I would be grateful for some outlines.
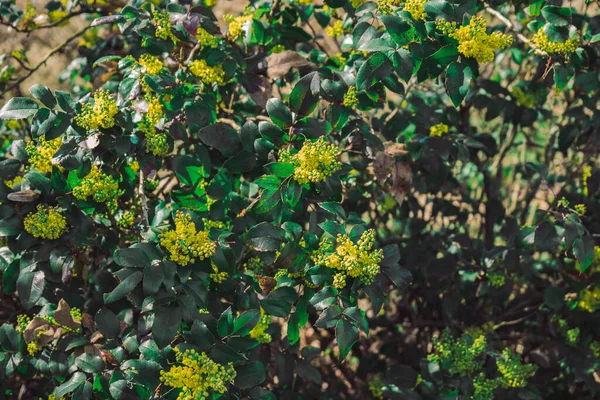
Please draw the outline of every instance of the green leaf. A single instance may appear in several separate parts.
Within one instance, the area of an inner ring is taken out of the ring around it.
[[[455,61],[459,55],[458,48],[454,45],[448,45],[441,48],[428,58],[434,61],[443,66],[448,65]]]
[[[555,226],[552,222],[546,221],[536,227],[535,232],[535,236],[534,243],[536,247],[540,250],[549,250],[556,247],[560,243],[561,237],[559,236]]]
[[[243,390],[252,388],[263,383],[266,379],[266,373],[264,365],[261,362],[255,361],[247,364],[242,365],[236,368],[236,377],[234,383],[237,387]]]
[[[461,104],[468,92],[473,75],[471,68],[466,64],[454,62],[447,67],[445,83],[446,90],[455,107],[457,107]]]
[[[185,155],[180,155],[173,158],[172,165],[173,170],[181,182],[185,185],[196,186],[206,175],[202,162],[197,158]]]
[[[85,374],[81,372],[75,372],[71,378],[63,384],[56,388],[55,393],[57,400],[64,396],[74,391],[85,382],[86,378]]]
[[[280,128],[284,129],[288,129],[293,123],[292,114],[289,108],[280,100],[276,98],[272,98],[267,101],[266,106],[267,111],[272,122]]]
[[[298,323],[299,323],[299,315],[295,312],[291,314],[291,315],[288,321],[287,328],[287,335],[290,345],[297,343],[300,337],[300,332]]]
[[[50,90],[45,86],[38,84],[34,84],[29,90],[31,94],[43,104],[50,109],[52,109],[56,106],[57,102],[56,98],[54,96]]]
[[[320,83],[320,78],[318,72],[315,71],[308,74],[303,77],[297,82],[292,91],[289,98],[290,106],[291,110],[300,116],[305,116],[311,114],[319,103]]]
[[[198,132],[198,136],[203,143],[216,149],[224,155],[229,156],[235,154],[239,147],[240,141],[237,131],[229,125],[222,123],[217,123],[203,128]]]
[[[243,336],[249,333],[258,323],[260,319],[261,315],[259,310],[250,310],[243,313],[237,318],[235,320],[233,324],[233,334],[235,334]]]
[[[118,336],[121,330],[119,320],[117,316],[108,308],[104,307],[99,310],[96,314],[95,318],[95,322],[96,326],[101,333],[106,337],[110,339],[115,338]]]
[[[573,244],[573,252],[578,262],[578,269],[583,273],[591,266],[594,260],[594,244],[593,240],[590,235],[585,235],[581,238],[576,239]]]
[[[71,114],[75,112],[76,104],[75,100],[71,96],[68,92],[61,91],[56,89],[55,94],[58,104],[64,112]]]
[[[412,55],[408,50],[402,48],[395,51],[392,56],[393,65],[397,75],[403,80],[407,83],[410,79],[413,73],[414,67],[415,67]]]
[[[569,65],[563,65],[559,63],[555,63],[553,67],[554,73],[555,89],[555,93],[558,94],[562,92],[566,87],[569,81],[573,76],[573,68]]]
[[[36,272],[22,272],[17,279],[17,289],[20,301],[25,309],[30,309],[36,304],[41,297],[43,293],[45,285],[45,275],[43,271],[38,271]]]
[[[39,108],[38,103],[29,98],[17,97],[9,100],[0,110],[0,119],[24,119],[32,116],[36,113]]]
[[[409,33],[413,30],[412,26],[400,17],[396,15],[384,15],[380,17],[386,28],[386,30],[390,35],[397,45],[401,46],[405,46],[413,40],[413,35]]]
[[[566,7],[562,7],[547,5],[542,8],[541,13],[545,20],[555,26],[566,26],[570,25],[571,15],[571,9]]]
[[[337,290],[330,286],[326,286],[318,292],[311,298],[309,302],[318,310],[322,310],[328,307],[333,304],[337,301]]]
[[[255,204],[254,209],[257,214],[262,214],[266,213],[270,211],[278,205],[280,204],[281,200],[281,193],[277,190],[268,189],[262,192],[260,200]]]
[[[365,312],[358,307],[354,306],[348,308],[343,311],[344,316],[368,336],[369,332],[368,324]]]
[[[336,337],[340,351],[339,358],[341,360],[345,359],[354,344],[358,339],[359,335],[359,331],[357,327],[353,324],[345,319],[341,319],[336,326]]]
[[[278,190],[281,184],[281,181],[277,176],[273,175],[265,175],[253,182],[256,184],[261,188],[269,190],[274,191]]]
[[[89,373],[96,373],[102,371],[104,368],[104,362],[101,357],[88,353],[84,353],[75,359],[75,364],[81,371]]]
[[[261,305],[267,314],[283,318],[287,318],[290,313],[293,304],[297,298],[297,293],[295,289],[290,287],[281,287],[269,293],[269,294],[261,303]]]
[[[281,228],[267,222],[261,222],[261,223],[250,228],[246,234],[246,242],[256,250],[261,252],[270,251],[275,251],[281,249],[281,244],[285,239],[285,231]]]
[[[217,329],[218,333],[222,338],[228,335],[232,332],[233,326],[233,316],[231,307],[228,307],[221,315],[218,320],[217,325]]]
[[[141,281],[143,277],[143,271],[135,271],[117,285],[117,287],[109,294],[104,294],[104,300],[106,304],[112,303],[125,297],[132,292]]]
[[[360,68],[357,75],[356,83],[358,90],[368,90],[375,84],[389,75],[393,67],[393,65],[389,59],[382,53],[375,53],[364,62]]]
[[[266,169],[271,173],[276,176],[280,178],[286,178],[290,176],[294,173],[295,169],[294,165],[290,163],[276,162],[265,165],[265,169]]]
[[[159,347],[160,348],[167,346],[174,338],[178,331],[181,323],[182,315],[181,309],[178,307],[164,307],[156,310],[154,322],[152,326],[152,331],[154,339]]]

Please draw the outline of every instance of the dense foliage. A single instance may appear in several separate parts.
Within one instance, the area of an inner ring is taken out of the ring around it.
[[[597,6],[583,1],[381,0],[297,0],[251,1],[239,14],[216,17],[229,2],[68,0],[17,6],[14,0],[0,0],[1,35],[84,25],[34,66],[20,48],[0,58],[0,91],[3,95],[0,153],[0,397],[31,399],[309,399],[316,398],[479,399],[593,399],[600,394],[600,159],[599,61],[600,21]],[[37,84],[22,95],[20,85],[54,55],[75,45],[77,54],[59,78],[70,86],[69,93]]]

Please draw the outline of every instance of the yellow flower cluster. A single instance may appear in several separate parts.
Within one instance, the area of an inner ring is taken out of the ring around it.
[[[151,74],[157,74],[163,69],[164,63],[158,58],[152,55],[148,54],[142,54],[139,59],[139,64],[144,67],[145,67],[146,73]]]
[[[213,271],[214,272],[209,275],[211,280],[216,283],[221,283],[228,279],[229,274],[228,273],[223,271],[219,271],[218,267],[213,263],[211,262],[211,263]]]
[[[585,205],[583,204],[578,204],[573,207],[578,214],[583,215],[585,214],[587,210]]]
[[[271,48],[271,52],[272,54],[281,53],[284,51],[285,51],[285,46],[281,45],[282,44],[277,44]]]
[[[586,289],[582,290],[579,294],[578,306],[584,310],[591,313],[597,311],[600,307],[600,287],[596,287],[592,289]]]
[[[441,137],[443,134],[448,133],[449,129],[448,125],[447,125],[443,123],[440,123],[430,127],[430,136],[434,136]]]
[[[374,278],[380,271],[380,263],[383,259],[383,253],[381,249],[373,250],[375,239],[375,231],[371,229],[363,233],[361,237],[356,244],[352,242],[348,235],[338,235],[335,248],[330,239],[324,238],[320,241],[319,249],[310,257],[316,265],[323,266],[339,271],[334,278],[334,286],[340,289],[345,287],[347,277],[360,278],[365,285],[369,285],[373,282]]]
[[[492,400],[495,398],[494,391],[499,387],[500,381],[497,379],[488,379],[484,373],[480,373],[473,381],[474,392],[472,398],[475,400]]]
[[[378,10],[381,14],[388,15],[390,14],[396,9],[400,2],[400,0],[377,0]],[[358,5],[362,4],[365,0],[356,0],[356,3],[360,2]],[[356,8],[355,4],[354,0],[353,1],[352,5]]]
[[[406,0],[404,7],[404,10],[411,14],[412,17],[416,20],[426,20],[426,14],[424,6],[429,0]]]
[[[468,25],[457,28],[456,22],[447,22],[442,19],[436,20],[436,27],[445,34],[459,42],[458,49],[460,53],[469,58],[474,58],[479,63],[486,63],[494,60],[494,50],[502,49],[512,44],[512,37],[500,32],[493,32],[491,35],[486,33],[487,24],[483,17],[479,16],[473,16]]]
[[[268,328],[271,322],[271,316],[265,313],[261,306],[260,310],[261,314],[260,319],[257,325],[249,332],[249,336],[254,339],[263,344],[271,343],[272,339],[271,335],[265,332]]]
[[[25,314],[21,314],[17,316],[17,322],[16,331],[20,333],[23,333],[30,322],[31,322],[31,318]]]
[[[38,143],[37,147],[33,141],[29,142],[26,147],[26,152],[29,158],[29,162],[32,168],[40,172],[45,173],[52,172],[52,159],[54,155],[60,147],[62,143],[62,139],[60,137],[47,141],[41,137],[38,139]]]
[[[294,178],[298,183],[303,184],[314,182],[324,182],[328,176],[330,176],[341,168],[341,164],[337,157],[338,150],[334,144],[327,143],[324,137],[320,137],[316,142],[306,142],[298,153],[292,154],[286,149],[279,150],[279,158],[281,162],[291,163],[295,166],[294,174]]]
[[[242,36],[243,36],[243,31],[244,25],[252,20],[252,15],[245,15],[237,17],[232,17],[234,16],[228,14],[224,16],[224,20],[228,23],[228,37],[234,40]]]
[[[25,177],[21,176],[16,176],[15,178],[7,180],[4,180],[4,183],[7,187],[12,188],[23,181]]]
[[[69,19],[65,19],[69,14],[67,11],[61,10],[53,10],[48,13],[49,18],[52,23],[55,23],[60,21],[64,19],[64,21],[60,22],[61,23],[57,26],[65,26],[69,24]]]
[[[587,181],[592,175],[592,167],[588,165],[587,165],[583,167],[582,178],[581,177],[582,181],[583,194],[586,196],[590,195],[589,194],[589,190]]]
[[[359,102],[358,100],[357,93],[358,92],[356,86],[350,86],[343,99],[343,105],[348,107],[353,108],[357,106]]]
[[[81,47],[85,47],[90,49],[100,42],[100,38],[98,34],[98,27],[93,27],[84,33],[79,41],[78,45]]]
[[[87,130],[91,130],[101,128],[110,128],[114,126],[114,118],[118,111],[116,102],[108,91],[100,89],[94,95],[94,105],[87,103],[82,104],[82,112],[75,117],[75,122],[81,127]]]
[[[160,371],[160,380],[166,385],[181,390],[177,398],[179,400],[191,400],[206,399],[213,394],[224,394],[227,390],[227,385],[235,379],[236,373],[231,362],[226,366],[216,363],[204,353],[198,353],[194,350],[186,350],[183,353],[176,348],[175,351],[179,365],[172,366],[168,372]]]
[[[482,362],[477,358],[485,352],[487,345],[487,341],[485,336],[481,336],[476,338],[472,338],[465,336],[455,339],[451,334],[449,330],[445,329],[442,333],[439,338],[434,338],[433,342],[433,346],[436,353],[428,355],[428,360],[439,363],[446,368],[452,373],[456,373],[462,376],[469,375],[482,366]]]
[[[504,349],[502,353],[502,357],[496,360],[496,363],[498,370],[502,376],[500,378],[502,386],[506,388],[510,387],[513,388],[521,388],[526,386],[528,378],[534,375],[537,369],[535,365],[531,364],[522,364],[521,360],[519,355],[514,353],[508,349]]]
[[[344,34],[343,21],[341,20],[336,20],[333,25],[326,28],[326,31],[327,35],[334,38],[340,36]]]
[[[41,204],[37,206],[37,211],[27,215],[24,220],[24,228],[28,233],[37,238],[52,240],[57,239],[67,231],[67,222],[61,210],[56,207],[48,207]]]
[[[119,182],[112,177],[104,173],[102,173],[97,165],[93,165],[88,175],[87,175],[74,187],[72,192],[74,197],[80,200],[85,200],[91,195],[95,201],[101,203],[114,201],[124,193],[124,191],[119,189]]]
[[[314,3],[314,0],[294,0],[294,2],[300,4],[305,5],[309,5]]]
[[[196,258],[201,260],[211,257],[214,253],[217,245],[208,238],[208,231],[199,231],[198,232],[190,216],[178,210],[175,219],[175,229],[166,231],[160,234],[160,243],[170,254],[170,259],[179,265],[184,266],[194,262]]]
[[[500,287],[504,286],[505,282],[505,276],[501,273],[490,273],[486,275],[488,279],[491,286],[494,287]]]
[[[143,117],[138,126],[140,130],[144,133],[146,141],[146,152],[151,153],[157,157],[165,155],[169,150],[169,146],[167,140],[167,136],[163,133],[157,131],[155,125],[158,124],[164,115],[164,109],[158,97],[152,96],[147,96],[148,107],[148,111]]]
[[[381,372],[369,378],[369,389],[374,399],[380,400],[384,400],[384,394],[383,389],[385,385]]]
[[[209,66],[206,60],[201,60],[195,60],[189,65],[189,69],[194,75],[200,79],[200,81],[206,85],[212,85],[214,82],[218,85],[223,85],[225,82],[225,72],[223,69],[222,65]]]
[[[37,12],[34,5],[30,2],[27,2],[22,18],[19,22],[19,28],[23,29],[27,28],[32,29],[38,26],[34,21],[37,16]]]
[[[213,7],[217,4],[217,0],[204,0],[205,7],[206,6],[211,8]]]
[[[536,105],[538,96],[534,93],[528,92],[527,93],[520,87],[514,87],[511,92],[511,96],[516,100],[517,104],[524,107],[531,108]]]
[[[570,38],[563,42],[554,42],[550,41],[546,34],[543,32],[543,28],[541,28],[532,36],[531,42],[535,44],[538,48],[540,50],[550,53],[558,54],[566,58],[578,48],[579,44],[579,40]]]
[[[197,30],[196,37],[201,47],[206,47],[215,48],[218,46],[219,40],[218,38],[211,34],[207,32],[204,28],[200,27]]]
[[[120,218],[117,222],[117,225],[122,228],[129,228],[133,225],[135,221],[135,217],[134,213],[126,211],[125,213],[124,211]]]
[[[41,347],[38,347],[37,343],[35,342],[29,342],[27,346],[27,350],[30,356],[34,356],[37,352],[41,350]]]
[[[165,40],[172,39],[170,40],[176,41],[177,39],[172,31],[172,25],[170,19],[169,12],[162,10],[164,11],[157,11],[153,12],[153,19],[156,25],[156,37]]]

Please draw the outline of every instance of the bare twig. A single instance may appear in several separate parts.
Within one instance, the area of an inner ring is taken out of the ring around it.
[[[80,11],[73,12],[63,17],[56,21],[46,25],[37,26],[34,28],[20,28],[2,20],[0,20],[0,24],[9,28],[19,33],[31,33],[40,30],[47,29],[59,26],[66,21],[72,18],[72,17],[91,12],[88,10],[78,10]]]
[[[17,87],[34,73],[43,65],[54,55],[60,52],[72,41],[86,32],[91,26],[86,26],[69,37],[63,42],[56,47],[51,50],[37,65],[29,69],[27,74],[18,79],[15,83],[5,89],[0,95],[1,96],[9,92]]]
[[[140,169],[139,184],[138,189],[142,205],[143,215],[147,225],[148,227],[150,224],[148,214],[148,209],[147,198],[144,192],[144,173],[142,169]]]

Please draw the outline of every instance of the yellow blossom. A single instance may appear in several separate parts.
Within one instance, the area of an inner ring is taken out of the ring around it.
[[[160,380],[166,385],[180,390],[177,400],[191,400],[206,399],[215,394],[223,394],[227,392],[227,385],[235,379],[236,373],[231,362],[226,366],[216,363],[204,353],[198,353],[194,350],[186,350],[183,353],[175,348],[178,364],[171,367],[167,372],[161,371],[160,375]]]
[[[172,25],[168,11],[155,11],[153,14],[153,19],[156,25],[156,37],[165,40],[172,39],[170,40],[176,41],[177,39],[172,31]]]
[[[583,194],[588,197],[589,193],[588,183],[587,181],[592,175],[592,167],[588,165],[587,165],[583,167],[582,178],[581,177],[582,181]]]
[[[189,70],[196,76],[200,79],[200,81],[206,85],[212,85],[214,82],[218,85],[223,85],[225,82],[225,72],[223,69],[222,65],[209,66],[206,60],[194,60],[189,66]]]
[[[37,211],[29,213],[24,220],[24,228],[28,233],[37,238],[52,240],[57,239],[63,235],[67,230],[67,222],[61,210],[57,207],[49,207],[41,204],[37,206]]]
[[[249,332],[249,336],[254,339],[263,344],[270,343],[272,339],[271,335],[265,332],[268,328],[271,322],[271,316],[265,313],[262,307],[260,309],[261,316],[259,321],[255,327]]]
[[[87,130],[97,129],[101,127],[106,129],[114,126],[114,118],[118,111],[116,102],[108,91],[100,89],[94,95],[94,104],[86,103],[82,104],[82,111],[75,118],[75,122],[81,127]]]
[[[327,238],[322,239],[318,250],[313,254],[311,258],[316,265],[323,266],[336,270],[339,273],[334,278],[334,282],[339,289],[344,288],[346,277],[359,278],[366,286],[373,282],[374,278],[380,271],[380,263],[383,259],[383,253],[381,249],[373,250],[375,239],[375,231],[371,229],[364,232],[356,244],[350,239],[348,235],[337,235],[336,246]]]
[[[93,165],[88,175],[87,175],[74,187],[72,192],[74,197],[80,200],[85,200],[91,195],[96,202],[102,203],[115,200],[122,195],[124,191],[119,189],[119,182],[112,177],[104,173],[102,173],[97,165]]]
[[[578,306],[584,310],[591,313],[596,311],[596,310],[600,309],[600,287],[596,287],[591,289],[585,289],[580,292],[578,298]]]
[[[232,17],[234,16],[228,14],[224,16],[224,20],[228,23],[228,31],[227,35],[234,40],[242,36],[243,36],[243,31],[244,25],[252,20],[252,15],[245,15],[237,17]]]
[[[281,162],[291,163],[295,166],[294,173],[294,178],[298,183],[303,184],[314,182],[324,182],[328,176],[330,176],[341,168],[341,164],[337,158],[337,149],[335,145],[327,143],[324,137],[320,137],[316,142],[305,142],[302,148],[298,153],[292,154],[286,149],[279,150],[279,157]]]
[[[343,21],[341,20],[336,20],[333,25],[326,28],[326,31],[327,35],[335,38],[336,37],[343,35],[344,31],[343,25]]]
[[[436,21],[437,28],[445,34],[459,42],[458,51],[466,57],[475,59],[478,63],[486,63],[494,60],[494,50],[502,49],[512,44],[512,37],[499,32],[493,32],[491,35],[486,33],[487,24],[483,17],[479,16],[473,16],[468,25],[457,27],[456,22],[450,23],[440,19]]]
[[[139,64],[144,67],[145,67],[146,73],[151,74],[158,74],[162,69],[164,65],[162,61],[158,58],[149,54],[142,54],[139,59]]]
[[[29,163],[33,169],[35,169],[40,172],[47,173],[52,172],[52,159],[54,155],[60,147],[62,143],[62,139],[60,137],[47,141],[41,137],[38,139],[38,143],[37,147],[33,141],[29,142],[26,147],[26,152],[29,158]]]
[[[147,96],[148,110],[138,125],[139,129],[144,133],[146,141],[146,152],[151,153],[157,157],[165,155],[169,152],[169,146],[166,134],[157,131],[156,126],[164,116],[164,110],[159,98],[154,96]]]
[[[412,17],[416,20],[425,20],[426,16],[426,13],[424,8],[424,4],[428,2],[428,0],[406,0],[404,7],[404,10],[411,14]]]
[[[578,214],[583,215],[586,213],[586,206],[583,204],[578,204],[573,207]]]
[[[179,265],[184,266],[194,262],[196,258],[201,260],[211,257],[214,253],[217,245],[208,238],[208,231],[197,231],[197,230],[190,216],[178,210],[175,219],[175,229],[165,231],[159,235],[161,246],[165,248],[170,254],[170,259]]]
[[[49,18],[51,22],[55,23],[59,21],[63,21],[57,26],[65,26],[69,24],[69,19],[64,18],[70,14],[66,11],[60,10],[53,10],[48,13]]]
[[[443,123],[440,123],[430,127],[430,136],[434,136],[441,137],[443,134],[448,133],[449,129],[448,125],[447,125]]]
[[[203,47],[215,48],[218,46],[219,40],[218,38],[211,34],[207,32],[204,28],[200,27],[197,30],[196,37],[198,41],[202,48]]]
[[[343,105],[352,108],[356,107],[359,103],[357,95],[357,90],[356,86],[350,86],[348,90],[343,99]]]
[[[544,32],[542,27],[532,36],[531,42],[537,46],[539,50],[560,55],[564,57],[567,57],[577,49],[579,45],[579,40],[570,38],[563,42],[556,42],[550,41],[546,34]]]
[[[211,263],[213,271],[214,272],[209,275],[211,280],[212,280],[216,283],[221,283],[227,280],[227,279],[229,275],[228,273],[223,271],[219,271],[218,267],[213,263]]]

